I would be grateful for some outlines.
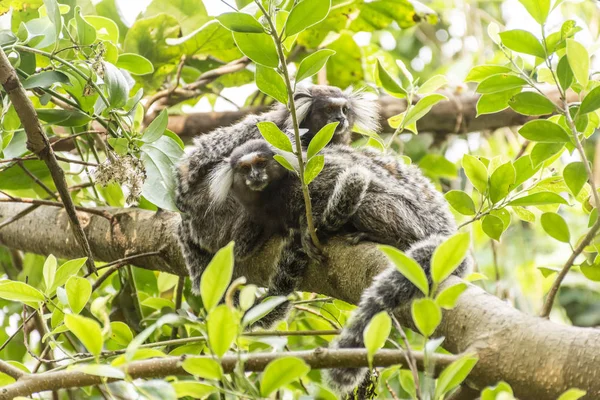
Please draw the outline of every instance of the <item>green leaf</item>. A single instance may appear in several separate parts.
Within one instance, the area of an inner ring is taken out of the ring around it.
[[[416,388],[413,373],[409,370],[403,369],[399,371],[399,378],[401,387],[409,394],[411,399],[417,398],[416,392]]]
[[[92,291],[92,286],[90,282],[86,279],[81,277],[73,276],[67,280],[65,287],[70,308],[75,314],[79,314],[83,309],[87,303],[91,295]]]
[[[22,84],[25,89],[31,89],[40,87],[45,88],[49,88],[53,84],[57,83],[62,84],[71,85],[70,81],[67,75],[59,71],[45,71],[38,73],[34,74],[28,77]]]
[[[465,79],[465,82],[480,82],[493,75],[513,72],[510,68],[502,66],[496,65],[483,65],[479,66],[476,66],[471,69],[469,73]]]
[[[465,356],[452,363],[442,371],[438,379],[435,391],[434,398],[441,398],[441,397],[460,385],[467,377],[479,359],[469,356]]]
[[[116,108],[121,108],[127,103],[129,88],[125,78],[119,69],[112,64],[104,61],[104,79],[108,92],[108,100],[111,107]]]
[[[151,122],[145,130],[141,138],[142,141],[146,143],[150,143],[154,142],[160,138],[164,134],[168,124],[168,113],[166,109],[163,109],[159,115]]]
[[[217,392],[218,388],[207,384],[195,381],[178,381],[176,382],[171,382],[171,385],[174,389],[178,398],[189,397],[196,399],[204,399],[213,393]]]
[[[447,100],[446,96],[439,94],[431,94],[422,98],[413,106],[409,109],[403,122],[404,126],[408,126],[416,122],[429,112],[434,105],[443,100]]]
[[[545,23],[547,18],[550,11],[550,0],[519,0],[523,5],[531,16],[541,25]]]
[[[477,117],[484,114],[495,113],[501,111],[505,109],[509,106],[509,102],[516,94],[520,93],[522,89],[520,87],[509,90],[486,94],[481,95],[478,101],[476,106],[477,110]]]
[[[561,126],[554,122],[547,120],[534,120],[528,122],[517,131],[525,138],[532,141],[554,143],[564,143],[570,141],[570,136]]]
[[[600,108],[600,86],[597,86],[588,93],[584,98],[579,109],[579,114],[584,114],[592,112]]]
[[[333,122],[326,125],[322,128],[317,133],[311,140],[308,147],[307,152],[307,158],[309,160],[325,147],[329,143],[333,137],[336,129],[340,122]]]
[[[221,364],[217,361],[213,359],[203,358],[186,358],[183,363],[182,366],[185,371],[195,376],[205,379],[220,380],[223,376],[223,370]]]
[[[134,75],[145,75],[150,74],[154,72],[154,67],[150,61],[144,57],[140,55],[132,53],[124,53],[119,55],[116,65],[119,68],[124,69],[128,71]]]
[[[427,94],[433,92],[437,90],[441,87],[447,84],[448,82],[447,78],[443,75],[435,75],[426,81],[426,82],[419,86],[417,93],[420,94]]]
[[[56,0],[44,0],[44,4],[46,8],[48,17],[54,26],[55,36],[55,40],[58,41],[62,30],[62,20],[59,6]]]
[[[273,297],[270,297],[263,301],[259,304],[251,308],[244,316],[242,322],[243,326],[248,326],[259,320],[272,311],[277,307],[282,304],[288,301],[286,297],[282,296],[277,296]]]
[[[509,384],[505,382],[501,381],[497,385],[493,387],[489,387],[485,389],[481,392],[481,400],[495,400],[501,398],[500,394],[503,393],[513,395],[513,391]],[[513,398],[509,397],[506,399],[509,400]]]
[[[372,364],[374,354],[385,345],[385,343],[388,338],[391,331],[391,319],[385,310],[374,316],[368,324],[363,333],[363,338],[368,354],[369,363]]]
[[[475,215],[476,211],[474,203],[471,197],[466,193],[462,191],[458,190],[451,190],[445,194],[445,198],[456,211],[464,215]]]
[[[77,337],[90,353],[97,356],[101,353],[103,344],[102,332],[100,326],[96,321],[89,318],[78,315],[70,314],[66,314],[64,317],[64,322],[67,328]]]
[[[470,235],[467,233],[456,233],[438,246],[434,252],[431,263],[431,273],[433,281],[439,284],[452,274],[464,259],[466,256],[470,246]]]
[[[516,175],[515,186],[516,187],[523,183],[530,178],[539,170],[539,166],[534,168],[530,157],[526,155],[521,157],[513,163],[516,171]]]
[[[217,357],[221,358],[229,349],[238,335],[239,324],[232,310],[225,304],[221,304],[209,312],[207,322],[208,342],[212,351]]]
[[[260,386],[261,397],[269,397],[270,394],[282,387],[291,383],[307,375],[311,368],[301,359],[294,357],[283,357],[270,362],[265,369],[262,375]]]
[[[6,280],[0,280],[0,298],[7,300],[28,303],[40,303],[45,301],[44,295],[39,291],[33,287],[23,282]]]
[[[467,288],[466,283],[462,282],[446,288],[437,295],[435,301],[438,306],[445,309],[450,309],[454,308],[459,297]]]
[[[508,203],[508,205],[515,206],[534,206],[550,204],[563,204],[568,205],[568,203],[563,197],[558,194],[553,192],[544,191],[531,194],[514,200]]]
[[[398,97],[405,97],[407,93],[405,89],[387,72],[381,63],[379,59],[377,61],[375,73],[376,79],[378,84],[383,87],[386,92],[391,95]]]
[[[78,5],[75,9],[74,15],[76,23],[78,40],[79,44],[85,46],[90,45],[96,41],[96,28],[86,21],[86,19],[82,16],[81,9]]]
[[[272,157],[278,162],[278,163],[288,170],[292,172],[297,172],[296,170],[288,160],[284,157],[281,155],[277,154]]]
[[[76,275],[85,263],[87,261],[87,257],[83,257],[85,258],[81,258],[68,261],[63,264],[57,269],[53,284],[47,292],[49,294],[55,292],[56,288],[65,284],[70,277]]]
[[[586,391],[575,388],[573,388],[568,390],[559,397],[558,400],[576,400],[586,395]]]
[[[587,261],[580,265],[580,269],[583,274],[586,278],[595,282],[600,282],[600,265],[595,263],[590,265]]]
[[[316,155],[307,162],[306,167],[304,173],[304,180],[306,185],[309,185],[319,174],[322,170],[324,166],[325,158],[323,155]]]
[[[233,253],[234,243],[230,242],[228,245],[218,251],[213,258],[204,272],[201,277],[200,292],[205,309],[211,311],[219,302],[225,293],[231,279],[233,271],[234,259]]]
[[[544,59],[546,58],[546,54],[544,48],[540,42],[531,32],[518,29],[506,31],[499,34],[504,45],[508,48],[514,51],[535,56]]]
[[[298,68],[298,71],[296,75],[296,83],[310,77],[318,73],[323,67],[326,63],[328,59],[336,53],[334,50],[326,49],[321,49],[306,57],[302,60]]]
[[[128,325],[120,321],[112,321],[110,324],[111,329],[110,332],[110,339],[122,346],[127,346],[131,342],[133,338],[133,334],[131,330]]]
[[[275,99],[286,106],[288,102],[288,93],[284,79],[281,75],[272,68],[267,67],[260,65],[256,65],[256,84],[259,90]]]
[[[109,144],[118,155],[125,156],[128,152],[129,146],[129,142],[127,138],[119,138],[109,137],[107,140]]]
[[[289,37],[299,33],[308,28],[318,23],[327,17],[331,6],[331,0],[304,0],[295,5],[290,12],[285,27],[285,35]]]
[[[396,267],[400,273],[416,286],[423,294],[428,295],[429,293],[429,285],[426,274],[423,269],[415,260],[408,256],[403,252],[391,246],[383,245],[379,245],[378,249],[384,253]]]
[[[580,83],[584,89],[587,85],[589,80],[589,71],[590,65],[589,54],[583,45],[573,39],[566,39],[566,50],[567,58],[575,79]]]
[[[485,94],[494,93],[522,87],[527,83],[523,78],[510,74],[506,73],[504,74],[499,74],[493,75],[485,79],[477,86],[476,90],[478,93]]]
[[[553,238],[559,241],[566,243],[570,243],[570,235],[569,228],[562,216],[556,213],[552,212],[547,212],[541,215],[541,223],[544,230],[549,235]]]
[[[46,289],[46,294],[50,294],[49,288],[52,288],[56,275],[57,263],[56,259],[51,253],[46,259],[43,266],[43,273],[44,281]]]
[[[528,115],[543,115],[552,114],[556,108],[554,104],[547,98],[535,92],[530,91],[520,93],[514,96],[508,103],[511,108],[521,114]]]
[[[483,218],[482,225],[482,230],[491,238],[496,240],[500,240],[500,238],[504,230],[504,224],[502,220],[498,217],[493,215],[487,215]]]
[[[141,146],[142,153],[140,158],[146,170],[146,179],[142,188],[142,194],[148,201],[161,208],[172,211],[178,211],[174,201],[175,193],[175,165],[183,155],[183,151],[176,141],[164,135],[157,140],[151,143],[146,143]]]
[[[514,184],[516,179],[516,170],[511,161],[504,164],[495,169],[490,178],[490,198],[493,203],[497,203],[508,195]]]
[[[256,123],[261,134],[266,141],[275,147],[281,150],[288,152],[293,152],[292,148],[292,144],[289,137],[278,128],[277,125],[269,121]]]
[[[119,29],[117,24],[112,20],[108,18],[102,16],[94,15],[86,15],[84,18],[88,23],[94,27],[96,31],[97,39],[101,40],[105,40],[109,42],[115,43],[119,43]]]
[[[487,169],[481,161],[475,157],[468,154],[465,154],[462,161],[462,165],[464,169],[466,175],[469,179],[475,188],[482,194],[486,191],[488,184],[488,176]]]
[[[241,52],[253,61],[258,64],[273,68],[277,68],[279,65],[279,59],[275,44],[270,36],[266,34],[246,33],[234,32],[233,35],[235,42]]]
[[[564,168],[563,173],[564,180],[566,184],[570,189],[573,196],[577,196],[587,181],[587,172],[585,166],[583,162],[572,162]]]
[[[252,16],[248,14],[241,12],[229,12],[218,15],[216,18],[224,27],[230,30],[235,32],[252,33],[263,33],[264,29],[262,25]]]
[[[563,56],[558,63],[556,72],[557,78],[562,89],[566,91],[570,87],[573,82],[574,78],[573,72],[571,69],[567,56]]]
[[[77,110],[48,109],[35,109],[39,119],[52,125],[55,125],[69,127],[76,127],[85,125],[93,119],[90,116]]]
[[[564,143],[536,143],[532,150],[530,155],[533,166],[537,167],[543,162],[560,152],[562,152],[564,148]]]
[[[412,317],[418,330],[426,337],[430,337],[441,322],[442,316],[441,309],[432,299],[426,298],[414,300],[412,304]]]

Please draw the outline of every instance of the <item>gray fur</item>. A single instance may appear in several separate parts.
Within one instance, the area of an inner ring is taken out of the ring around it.
[[[291,118],[284,105],[277,105],[273,110],[261,115],[251,115],[231,126],[219,128],[208,134],[202,135],[195,139],[194,146],[178,165],[177,174],[176,204],[182,212],[182,221],[179,230],[179,241],[193,284],[193,290],[199,291],[200,277],[211,258],[217,251],[231,241],[235,241],[234,254],[237,260],[244,260],[259,250],[259,245],[263,240],[261,233],[254,230],[253,218],[230,196],[226,196],[227,190],[218,191],[217,188],[229,188],[227,168],[219,169],[235,148],[250,140],[261,137],[256,124],[263,121],[271,121],[285,132],[291,127]],[[336,121],[340,114],[329,114],[327,98],[345,98],[351,106],[345,116],[347,122],[337,127],[332,143],[349,143],[351,129],[356,121],[374,121],[376,117],[357,114],[353,107],[362,112],[374,109],[365,104],[369,100],[363,99],[362,95],[345,94],[339,88],[324,86],[314,86],[300,90],[295,94],[299,115],[300,127],[316,132],[328,123]],[[223,174],[212,175],[213,181],[209,181],[208,176],[215,168]],[[310,140],[310,135],[303,135],[303,140]],[[218,193],[216,198],[211,196],[211,186],[213,194]]]
[[[420,264],[429,276],[430,261],[435,248],[458,229],[443,197],[416,167],[398,162],[396,158],[368,150],[358,151],[343,145],[333,145],[322,150],[326,161],[325,169],[310,185],[314,221],[320,238],[325,242],[330,236],[346,235],[353,239],[372,241],[393,246],[406,252]],[[268,197],[276,197],[278,206],[286,210],[278,218],[284,217],[286,226],[296,232],[283,250],[280,261],[272,278],[269,290],[271,294],[285,295],[296,289],[309,263],[308,239],[302,240],[304,227],[295,223],[304,216],[304,206],[300,184],[297,177],[288,174],[282,177],[272,189]],[[380,274],[362,296],[358,309],[337,340],[333,343],[333,347],[346,348],[364,347],[363,331],[374,315],[382,311],[392,312],[419,295],[419,290],[391,265],[387,270]],[[341,393],[348,393],[365,378],[366,369],[332,369],[327,376],[331,387]],[[287,307],[283,306],[260,323],[265,326],[286,315]],[[454,273],[458,275],[464,273],[469,263],[467,258]],[[271,200],[269,208],[274,209]]]

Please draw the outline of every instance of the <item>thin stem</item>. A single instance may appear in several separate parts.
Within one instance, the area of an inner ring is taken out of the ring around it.
[[[418,400],[422,400],[422,395],[420,387],[417,363],[413,353],[407,337],[400,323],[392,312],[390,315],[405,345],[406,351],[406,360],[409,367],[413,375],[416,391],[416,396]]]
[[[304,177],[304,171],[305,165],[303,157],[301,140],[300,135],[299,128],[294,99],[294,94],[291,82],[287,68],[287,63],[282,44],[281,37],[278,35],[276,27],[270,15],[259,0],[254,0],[263,13],[270,26],[270,33],[274,40],[278,54],[281,66],[280,70],[284,77],[288,94],[288,109],[291,115],[294,132],[295,143],[297,160],[299,165],[298,172],[301,183],[305,206],[308,229],[312,240],[315,246],[321,250],[322,247],[317,236],[312,215],[312,205],[308,186],[305,182]]]

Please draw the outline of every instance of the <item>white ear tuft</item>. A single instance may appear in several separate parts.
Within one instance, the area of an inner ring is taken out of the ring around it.
[[[345,92],[347,94],[351,107],[350,107],[355,116],[355,124],[361,131],[374,132],[378,133],[380,129],[379,118],[379,107],[375,99],[369,99],[367,93],[365,93],[364,89],[353,90],[352,88],[348,88]]]
[[[210,198],[211,199],[209,208],[224,203],[227,198],[233,182],[233,171],[227,157],[226,159],[219,163],[210,173],[208,177]]]

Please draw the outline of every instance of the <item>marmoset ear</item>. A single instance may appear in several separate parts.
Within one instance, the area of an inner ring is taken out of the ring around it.
[[[360,130],[370,132],[379,132],[380,128],[379,117],[379,107],[375,99],[369,99],[364,89],[359,89],[355,90],[350,87],[344,91],[348,98],[350,105],[350,110],[354,115],[355,119],[354,123]]]
[[[208,177],[210,204],[209,208],[220,204],[224,203],[227,198],[233,182],[233,171],[231,167],[229,158],[226,158],[216,166],[210,173]]]

